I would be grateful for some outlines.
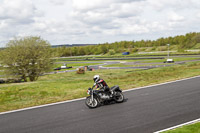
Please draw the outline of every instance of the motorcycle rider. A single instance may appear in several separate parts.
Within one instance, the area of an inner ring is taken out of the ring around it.
[[[104,91],[109,93],[110,97],[112,97],[113,93],[110,89],[106,82],[102,79],[101,80],[99,75],[95,75],[93,78],[93,79],[95,83],[94,85],[96,85],[96,89],[99,88],[103,90]]]

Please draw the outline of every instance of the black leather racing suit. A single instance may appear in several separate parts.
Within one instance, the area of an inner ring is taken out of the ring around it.
[[[109,92],[111,95],[110,89],[106,82],[102,79],[98,80],[96,83],[95,81],[96,85],[96,88],[100,88],[102,90],[106,92]]]

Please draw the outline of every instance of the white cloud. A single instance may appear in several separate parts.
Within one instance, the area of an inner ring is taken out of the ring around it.
[[[88,4],[89,0],[85,0],[77,2],[77,0],[74,0],[74,4],[75,8],[74,9],[71,13],[71,15],[75,20],[80,22],[88,27],[93,27],[91,33],[96,32],[100,32],[107,34],[111,34],[116,32],[117,31],[121,31],[117,33],[128,34],[128,30],[126,26],[124,26],[124,20],[128,22],[128,26],[135,27],[134,29],[140,29],[137,27],[141,27],[143,26],[138,26],[138,24],[135,25],[130,21],[134,21],[134,17],[139,16],[143,11],[144,2],[142,1],[137,1],[125,0],[127,1],[118,0],[114,2],[113,0],[102,2],[99,0],[95,0]],[[90,32],[89,28],[87,32]],[[128,19],[132,19],[129,21]]]
[[[101,8],[109,6],[108,3],[109,5],[109,0],[108,1],[96,0],[91,0],[93,1],[89,0],[73,0],[73,7],[78,10],[82,11],[86,10],[90,10],[98,8]]]
[[[14,36],[33,35],[38,35],[48,40],[53,44],[68,43],[99,43],[124,40],[125,39],[129,40],[140,39],[155,39],[163,36],[164,35],[184,34],[188,32],[200,31],[200,29],[198,25],[200,21],[200,8],[200,1],[198,0],[183,1],[177,0],[166,0],[168,1],[160,0],[107,0],[105,1],[99,0],[29,0],[0,0],[0,46],[6,46],[2,44]]]
[[[174,12],[172,12],[168,14],[168,19],[171,21],[175,22],[179,22],[184,21],[185,18],[182,16]]]
[[[27,23],[31,22],[32,17],[37,13],[35,8],[32,2],[30,1],[32,0],[17,0],[13,1],[7,0],[3,0],[2,4],[0,4],[0,19],[3,20],[11,20],[15,22],[23,23]]]
[[[8,25],[5,21],[5,20],[1,21],[0,22],[0,29],[6,28]]]
[[[51,3],[55,5],[64,5],[66,2],[66,0],[50,0]]]
[[[139,15],[143,12],[143,8],[144,4],[143,2],[134,2],[130,3],[120,3],[112,5],[112,10],[111,15],[116,16],[114,17],[118,17],[125,18]]]
[[[200,4],[199,0],[148,0],[148,2],[152,8],[153,8],[158,11],[165,10],[170,10],[172,9],[177,11],[179,10],[188,9],[195,8],[199,8],[198,5]]]
[[[196,16],[199,20],[200,17],[200,11],[196,13]]]
[[[26,30],[30,29],[28,28],[33,22],[34,24],[34,18],[39,16],[41,15],[37,10],[31,0],[2,0],[0,3],[0,29],[1,31],[0,36],[1,40],[0,41],[0,45],[4,45],[4,46],[6,45],[1,43],[9,41],[9,39],[15,36],[18,36],[20,33],[21,31],[21,34],[25,34],[27,32],[31,32]],[[5,41],[6,40],[8,41]]]

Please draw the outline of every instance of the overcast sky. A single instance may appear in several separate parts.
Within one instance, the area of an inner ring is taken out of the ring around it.
[[[200,0],[0,0],[0,47],[4,47],[8,41],[14,37],[27,36],[40,36],[44,39],[49,41],[52,45],[63,44],[99,43],[112,42],[124,40],[135,40],[148,39],[153,40],[158,38],[179,35],[183,35],[189,32],[200,32]]]

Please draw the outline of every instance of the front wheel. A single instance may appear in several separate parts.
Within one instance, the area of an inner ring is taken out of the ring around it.
[[[116,92],[115,101],[118,103],[120,103],[124,101],[124,94],[123,96],[122,92]]]
[[[91,96],[90,96],[86,98],[85,104],[90,108],[96,108],[98,105],[98,101],[96,97],[93,97],[93,102]]]

